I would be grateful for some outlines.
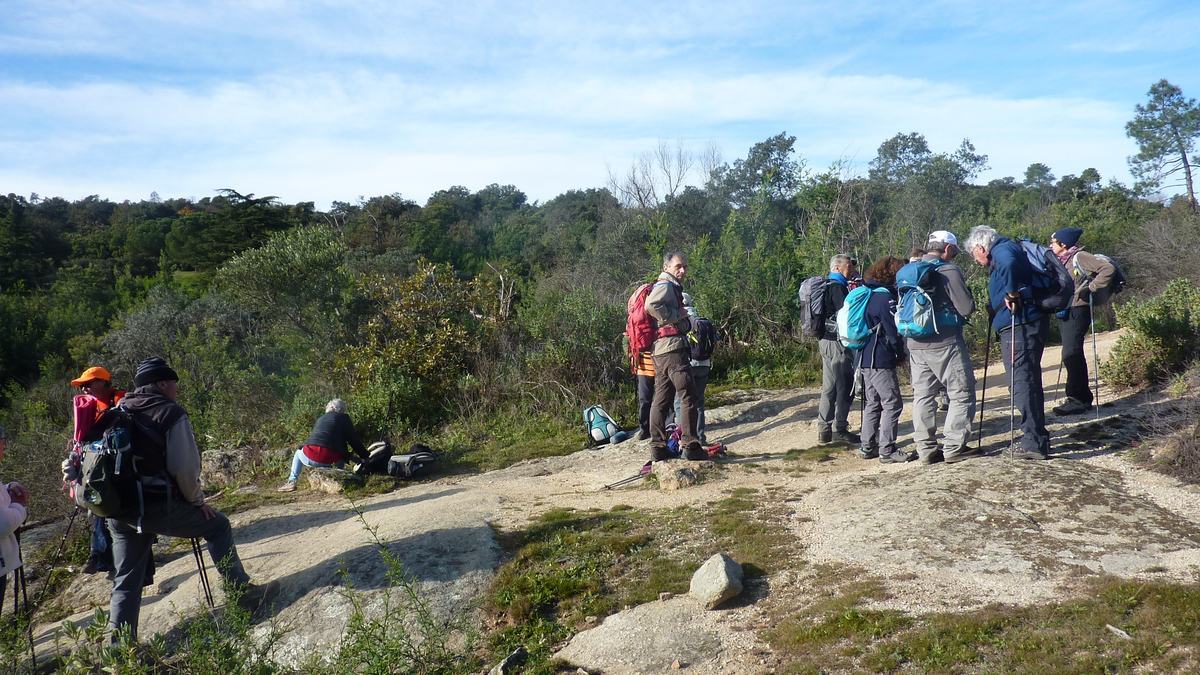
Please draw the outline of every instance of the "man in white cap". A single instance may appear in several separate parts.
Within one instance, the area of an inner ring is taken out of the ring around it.
[[[931,296],[938,313],[938,332],[928,337],[907,339],[914,393],[913,408],[914,441],[922,464],[931,464],[944,461],[951,463],[967,459],[978,454],[978,449],[969,449],[968,442],[976,403],[974,374],[962,329],[966,319],[975,309],[974,298],[966,283],[964,272],[953,261],[960,252],[957,238],[951,232],[940,230],[929,234],[925,255],[918,261],[910,264],[932,263],[936,265],[932,278],[935,282]],[[949,399],[942,445],[938,447],[936,422],[937,396],[943,387]]]

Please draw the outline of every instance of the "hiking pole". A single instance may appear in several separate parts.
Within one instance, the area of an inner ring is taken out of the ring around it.
[[[45,582],[35,598],[34,606],[40,606],[44,595],[50,585],[49,583],[49,577],[60,560],[72,527],[77,517],[82,510],[80,506],[76,506],[71,514],[58,547],[57,551],[51,561],[48,574],[47,583]]]
[[[1009,367],[1010,381],[1010,434],[1009,459],[1013,458],[1014,453],[1013,446],[1015,439],[1015,358],[1016,351],[1015,342],[1015,307],[1010,313],[1011,318],[1010,329],[1010,363]]]
[[[644,474],[640,473],[604,486],[603,489],[608,490],[628,484],[644,477]]]
[[[986,328],[985,351],[985,363],[983,377],[983,391],[980,402],[979,425],[977,440],[977,450],[982,451],[982,431],[984,416],[984,409],[986,401],[987,379],[988,368],[990,361],[991,330],[990,325]]]
[[[198,538],[191,538],[192,550],[197,564],[200,581],[206,601],[211,609],[215,606],[207,574],[206,567],[203,561],[203,557]]]
[[[1097,342],[1095,327],[1093,307],[1093,297],[1089,292],[1089,314],[1093,353],[1093,366],[1095,370],[1095,390],[1094,394],[1095,416],[1098,422],[1100,418],[1099,383],[1099,373],[1100,363],[1098,359]]]
[[[1060,350],[1060,361],[1058,369],[1058,373],[1056,383],[1056,395],[1054,403],[1057,404],[1062,395],[1061,382],[1063,366],[1063,362]]]
[[[20,564],[14,575],[14,610],[15,610],[18,597],[18,586],[20,593],[20,597],[24,604],[24,613],[30,653],[31,672],[37,672],[36,659],[32,623],[33,612],[28,600],[27,583],[19,533],[16,537],[18,549],[18,560]],[[14,616],[18,613],[14,611]]]

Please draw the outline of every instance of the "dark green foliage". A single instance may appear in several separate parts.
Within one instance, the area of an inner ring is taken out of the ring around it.
[[[1118,323],[1129,328],[1134,332],[1123,336],[1114,348],[1109,358],[1101,367],[1106,380],[1117,387],[1134,387],[1162,380],[1171,373],[1180,371],[1191,361],[1200,357],[1200,288],[1188,280],[1176,279],[1168,284],[1161,294],[1146,302],[1124,304],[1117,308]]]

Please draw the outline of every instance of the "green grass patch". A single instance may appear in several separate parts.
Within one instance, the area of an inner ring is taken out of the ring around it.
[[[1200,662],[1200,586],[1105,579],[1089,585],[1083,598],[1034,607],[990,606],[976,611],[913,617],[896,611],[865,608],[864,601],[879,596],[879,588],[852,581],[829,599],[798,611],[793,608],[778,611],[781,619],[765,636],[788,673],[839,670],[881,672],[1003,672],[1008,673],[1195,672]],[[1128,633],[1130,639],[1122,638],[1106,628],[1110,625]]]
[[[819,463],[835,460],[835,456],[827,446],[815,446],[807,448],[795,448],[788,450],[783,459],[786,461],[807,461]]]
[[[581,422],[577,424],[570,423],[559,416],[514,414],[492,416],[484,420],[464,420],[447,427],[439,437],[430,440],[429,444],[443,454],[445,460],[442,471],[453,473],[480,472],[503,468],[527,459],[566,455],[584,449],[586,441]]]

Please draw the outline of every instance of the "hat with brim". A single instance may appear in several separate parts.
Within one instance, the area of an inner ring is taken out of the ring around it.
[[[87,368],[78,378],[71,380],[71,385],[76,387],[81,386],[96,380],[101,380],[111,383],[112,379],[111,374],[103,366],[95,366]]]

